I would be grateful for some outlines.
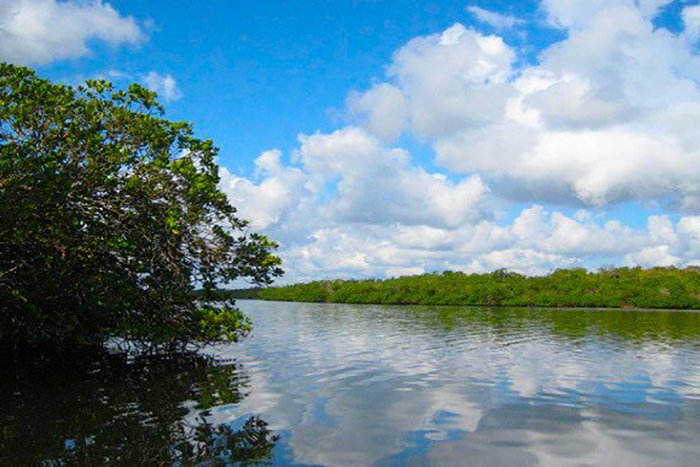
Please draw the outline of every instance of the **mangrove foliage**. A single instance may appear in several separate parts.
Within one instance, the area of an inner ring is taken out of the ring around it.
[[[197,138],[190,123],[168,121],[154,93],[136,84],[121,90],[104,80],[88,81],[79,87],[50,83],[26,68],[0,63],[0,345],[14,347],[27,345],[100,344],[113,337],[164,347],[237,339],[249,330],[249,321],[230,303],[206,304],[207,294],[215,285],[244,278],[266,285],[282,273],[273,242],[249,230],[218,185],[217,149],[211,141]],[[194,296],[195,287],[203,289],[204,295]]]
[[[482,274],[467,274],[459,272],[448,272],[382,280],[345,280],[319,281],[282,287],[269,287],[257,291],[256,298],[267,300],[369,304],[399,304],[570,307],[582,307],[700,309],[700,270],[694,267],[680,269],[671,267],[650,269],[634,268],[610,268],[592,272],[582,269],[557,270],[546,276],[530,277],[503,270]],[[243,295],[241,290],[233,295]]]

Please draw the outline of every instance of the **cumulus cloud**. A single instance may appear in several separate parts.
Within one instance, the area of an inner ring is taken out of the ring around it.
[[[507,81],[510,76],[515,54],[500,37],[482,35],[458,23],[441,33],[412,39],[396,53],[388,71],[389,77],[404,94],[406,102],[406,120],[410,126],[410,130],[420,137],[431,139],[443,137],[464,128],[481,127],[488,123],[502,119],[503,109],[512,91]],[[375,120],[379,120],[381,116],[375,115]]]
[[[485,211],[487,188],[478,176],[468,176],[452,182],[445,174],[429,172],[413,164],[406,150],[386,148],[374,137],[358,127],[347,127],[328,134],[299,135],[300,146],[293,154],[294,163],[285,163],[282,152],[276,150],[263,153],[256,161],[256,176],[251,178],[238,177],[223,167],[221,171],[221,186],[235,205],[240,207],[241,215],[251,220],[254,227],[264,229],[288,246],[344,238],[357,238],[354,234],[344,237],[341,231],[362,231],[364,225],[372,232],[371,241],[376,241],[374,233],[392,226],[433,226],[448,229],[489,216]],[[354,265],[361,265],[360,257],[355,258]]]
[[[178,100],[182,97],[182,93],[179,88],[175,79],[171,74],[161,74],[151,70],[150,72],[142,76],[142,81],[146,87],[154,91],[166,101],[166,102]]]
[[[420,267],[392,267],[387,269],[386,274],[391,277],[413,276],[422,274],[426,273],[424,269]]]
[[[671,2],[663,0],[543,0],[540,5],[550,25],[566,31],[565,38],[541,51],[537,61],[529,63],[502,38],[456,24],[439,33],[413,38],[393,54],[384,78],[364,91],[350,93],[346,103],[352,124],[332,132],[302,135],[289,163],[278,154],[261,156],[257,178],[246,179],[224,172],[224,184],[235,204],[255,207],[244,213],[282,244],[290,281],[323,277],[373,277],[446,270],[481,272],[503,267],[529,274],[542,274],[559,267],[590,266],[609,263],[648,266],[687,265],[700,263],[700,134],[694,126],[700,116],[700,60],[696,48],[700,27],[700,10],[691,5],[682,9],[683,32],[673,32],[653,25],[654,17]],[[606,215],[611,204],[653,202],[670,214],[650,216],[645,227],[631,227]],[[432,149],[438,170],[428,171],[416,163],[410,153],[396,144],[405,135]],[[518,23],[472,6],[471,12],[497,29]],[[520,202],[519,212],[512,212],[512,200]]]
[[[377,224],[397,222],[410,225],[425,224],[444,226],[456,226],[480,216],[478,205],[487,188],[478,176],[469,176],[458,182],[451,182],[444,174],[430,173],[419,167],[411,165],[408,152],[400,149],[383,147],[378,140],[359,128],[348,127],[329,134],[318,134],[301,137],[301,145],[298,154],[304,167],[314,180],[324,182],[335,181],[336,192],[328,204],[331,215],[338,221]]]
[[[467,174],[479,174],[499,194],[521,200],[577,205],[600,206],[622,201],[670,197],[687,212],[699,210],[700,174],[694,169],[700,161],[700,138],[689,122],[696,121],[700,111],[700,60],[690,36],[696,38],[700,15],[694,5],[683,9],[684,32],[676,34],[652,24],[653,18],[669,1],[598,0],[544,0],[541,6],[552,24],[567,31],[567,38],[542,51],[538,62],[515,67],[518,52],[496,35],[486,35],[457,24],[438,34],[415,38],[395,53],[384,82],[378,83],[365,94],[354,96],[354,102],[365,102],[364,107],[349,106],[362,126],[384,138],[406,130],[431,145],[438,163],[447,170]],[[389,89],[391,96],[374,105]]]
[[[506,269],[529,275],[536,275],[551,271],[557,268],[566,267],[572,267],[578,265],[579,261],[574,258],[569,258],[558,255],[544,253],[540,251],[530,249],[510,248],[512,249],[495,250],[485,254],[473,260],[466,269],[467,272],[475,272],[479,273],[502,269]]]
[[[509,223],[504,225],[486,216],[474,217],[480,206],[490,202],[487,192],[465,209],[460,221],[449,225],[437,215],[418,212],[421,205],[439,204],[434,192],[421,187],[419,178],[414,188],[423,197],[411,197],[401,184],[395,185],[391,179],[419,169],[405,161],[393,167],[383,165],[378,173],[371,157],[381,158],[383,154],[370,151],[354,158],[352,152],[342,153],[348,138],[367,138],[359,129],[349,128],[335,133],[302,136],[296,164],[285,164],[280,151],[269,151],[258,157],[256,180],[239,177],[222,168],[222,185],[235,205],[241,207],[241,215],[252,220],[254,227],[261,229],[282,242],[282,254],[289,274],[285,280],[289,282],[322,278],[386,277],[446,270],[481,272],[504,268],[531,275],[543,274],[560,267],[578,267],[615,257],[624,265],[659,266],[692,264],[700,253],[700,216],[685,216],[674,222],[667,216],[651,216],[645,229],[634,229],[614,220],[602,218],[585,209],[570,215],[538,205],[525,208]],[[329,180],[336,180],[337,190],[330,197],[325,184]],[[439,180],[438,185],[459,195],[459,184],[445,185]],[[354,184],[353,177],[361,176],[367,184]],[[389,182],[381,186],[385,173]],[[405,208],[397,210],[397,202]],[[355,210],[366,213],[360,217]],[[370,141],[369,148],[378,143]]]
[[[575,217],[570,217],[558,212],[552,212],[545,210],[542,206],[536,205],[522,211],[518,217],[514,220],[510,228],[516,239],[519,246],[542,251],[548,253],[570,255],[575,257],[598,256],[619,256],[637,248],[644,244],[644,234],[633,230],[623,225],[619,221],[609,220],[601,224],[592,219],[587,213],[580,213]],[[620,239],[624,237],[625,241],[621,243]]]
[[[670,247],[666,245],[660,245],[656,246],[647,247],[638,252],[626,256],[624,263],[630,266],[641,266],[645,267],[664,266],[672,266],[677,264],[680,262],[680,258],[669,254]]]
[[[352,92],[348,98],[348,107],[355,115],[362,115],[365,125],[371,133],[386,142],[394,141],[400,136],[407,123],[407,117],[406,100],[402,92],[396,87],[387,83],[382,83],[363,93]]]
[[[0,59],[13,63],[29,65],[39,65],[58,60],[78,58],[89,53],[89,41],[99,40],[114,46],[125,44],[135,45],[145,40],[145,34],[142,28],[134,18],[122,15],[109,4],[98,0],[87,2],[72,0],[65,1],[51,0],[3,0],[0,4]]]
[[[256,167],[259,175],[264,179],[258,184],[245,178],[235,176],[225,168],[220,168],[221,186],[224,192],[228,194],[234,206],[238,206],[241,216],[251,221],[254,228],[259,229],[264,229],[281,222],[285,213],[306,198],[305,187],[305,176],[298,168],[284,167],[281,161],[282,153],[278,150],[273,150],[263,153],[256,161]]]
[[[542,9],[546,12],[549,20],[553,25],[561,27],[565,29],[574,29],[580,27],[585,27],[591,20],[607,10],[617,9],[621,8],[628,9],[633,9],[640,13],[643,18],[647,20],[651,19],[664,7],[673,2],[673,0],[542,0],[541,5]]]
[[[697,40],[700,35],[700,5],[686,6],[682,11],[682,18],[685,28],[685,34],[692,40]]]

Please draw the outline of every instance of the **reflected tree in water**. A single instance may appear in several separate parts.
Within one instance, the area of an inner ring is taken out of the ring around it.
[[[81,464],[158,465],[223,464],[230,463],[249,464],[270,460],[277,438],[269,429],[265,421],[255,415],[242,422],[218,424],[212,421],[214,408],[238,403],[247,395],[248,379],[235,362],[222,362],[196,354],[179,354],[170,357],[98,353],[89,358],[66,359],[42,356],[33,363],[2,362],[0,388],[0,464],[43,465]]]

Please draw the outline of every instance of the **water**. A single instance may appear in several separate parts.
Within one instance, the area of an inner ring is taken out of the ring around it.
[[[254,320],[255,332],[242,342],[209,350],[218,363],[191,356],[181,362],[97,360],[80,369],[42,368],[2,380],[0,391],[0,464],[41,462],[118,463],[186,463],[223,458],[242,461],[266,460],[276,464],[333,465],[613,465],[617,466],[698,465],[700,447],[700,312],[550,310],[363,306],[242,301],[238,304]],[[225,440],[232,449],[217,449]],[[199,455],[181,455],[190,449]]]

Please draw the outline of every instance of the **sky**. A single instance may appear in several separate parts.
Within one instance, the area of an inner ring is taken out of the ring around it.
[[[254,229],[278,241],[286,273],[283,283],[328,278],[379,278],[446,270],[480,272],[504,268],[527,274],[544,274],[554,269],[575,267],[700,265],[700,6],[696,1],[642,0],[438,1],[396,0],[313,1],[175,0],[0,0],[0,60],[33,67],[43,77],[73,85],[100,76],[121,86],[136,81],[158,92],[168,118],[193,122],[197,136],[213,139],[220,149],[221,187]]]

